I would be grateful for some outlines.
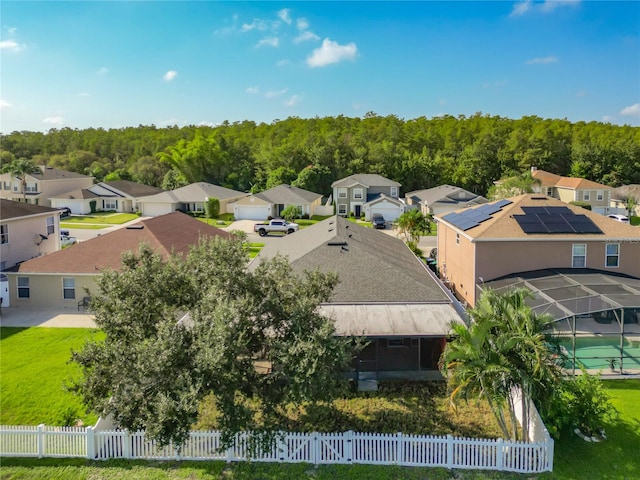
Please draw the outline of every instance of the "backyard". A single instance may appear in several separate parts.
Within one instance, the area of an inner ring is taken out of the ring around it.
[[[196,478],[201,479],[290,479],[294,478],[447,479],[512,478],[567,479],[621,479],[640,478],[640,461],[636,452],[640,441],[640,380],[606,380],[605,385],[619,413],[618,419],[607,426],[607,440],[601,443],[587,443],[570,432],[564,432],[555,445],[554,472],[536,477],[502,473],[385,466],[341,465],[276,464],[207,462],[156,462],[122,461],[92,462],[82,459],[30,459],[2,458],[2,479],[70,478],[117,479],[131,478],[150,479]],[[79,372],[68,362],[70,350],[81,346],[85,340],[101,334],[93,330],[40,328],[23,329],[2,327],[0,331],[2,394],[0,401],[0,423],[6,425],[35,425],[40,423],[60,425],[81,420],[85,425],[95,423],[96,416],[84,412],[78,399],[64,389],[64,382]],[[311,408],[289,410],[283,418],[287,428],[302,430],[347,430],[444,434],[497,437],[497,429],[485,406],[472,401],[461,405],[456,414],[451,411],[442,387],[435,384],[393,384],[385,386],[382,393],[351,394],[348,398]],[[198,427],[215,427],[215,409],[204,403]]]

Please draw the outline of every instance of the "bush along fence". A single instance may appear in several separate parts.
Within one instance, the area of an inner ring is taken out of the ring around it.
[[[36,426],[0,426],[0,455],[26,457],[81,457],[95,460],[118,459],[187,460],[218,460],[230,462],[241,461],[324,464],[371,464],[494,470],[527,473],[551,472],[553,465],[553,440],[547,435],[543,441],[531,442],[513,442],[500,440],[458,438],[451,436],[427,436],[346,432],[340,433],[283,433],[277,436],[268,449],[252,448],[251,435],[244,433],[237,434],[230,448],[222,449],[220,431],[193,432],[180,451],[172,446],[157,448],[155,442],[146,439],[144,432],[130,433],[126,431],[98,431],[93,427],[56,427],[40,425]]]

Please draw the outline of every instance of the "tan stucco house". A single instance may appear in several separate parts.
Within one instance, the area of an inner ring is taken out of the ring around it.
[[[141,243],[146,243],[166,258],[172,251],[185,253],[199,242],[202,237],[222,236],[227,238],[230,234],[207,224],[181,212],[174,212],[169,214],[140,221],[134,224],[77,244],[45,256],[21,263],[5,273],[9,278],[9,293],[12,306],[46,307],[77,310],[79,303],[86,294],[86,290],[95,291],[97,277],[104,268],[117,270],[121,268],[122,254],[127,251],[137,251]]]
[[[50,167],[40,166],[38,172],[27,174],[26,177],[25,192],[22,191],[22,179],[8,173],[0,174],[0,198],[3,198],[22,202],[26,196],[26,203],[47,206],[52,206],[50,198],[72,191],[88,188],[93,185],[94,181],[93,177]]]

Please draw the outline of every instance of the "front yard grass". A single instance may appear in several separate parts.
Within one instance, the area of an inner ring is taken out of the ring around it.
[[[82,225],[90,224],[119,225],[136,219],[140,217],[140,215],[135,213],[124,213],[102,212],[97,212],[89,215],[74,216],[68,217],[62,222],[67,228],[83,228]]]

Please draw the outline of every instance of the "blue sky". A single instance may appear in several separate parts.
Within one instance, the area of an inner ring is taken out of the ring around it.
[[[141,125],[216,125],[226,120],[268,122],[289,117],[362,116],[369,111],[409,119],[421,116],[486,114],[517,118],[528,115],[577,121],[599,121],[640,126],[640,2],[587,1],[573,0],[558,1],[432,2],[219,2],[111,1],[39,2],[3,0],[1,4],[0,61],[0,132],[19,130],[45,131],[51,128],[116,128]]]

